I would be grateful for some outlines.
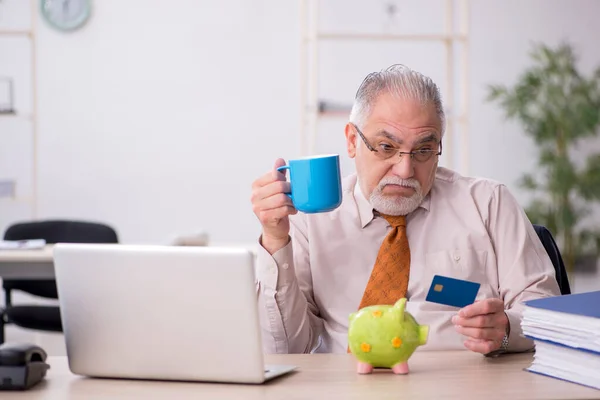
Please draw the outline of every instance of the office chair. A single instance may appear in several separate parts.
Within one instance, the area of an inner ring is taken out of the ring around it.
[[[565,266],[560,252],[550,231],[545,227],[541,225],[533,224],[535,230],[551,260],[554,267],[557,281],[562,295],[571,294],[571,291]]]
[[[59,306],[25,305],[13,305],[11,295],[13,290],[20,290],[36,296],[54,299],[58,299],[58,295],[55,280],[32,280],[8,279],[3,281],[3,288],[5,292],[5,310],[0,309],[0,345],[4,342],[4,333],[5,324],[12,323],[23,328],[54,332],[62,332],[62,327]],[[11,226],[5,231],[4,240],[11,240],[45,239],[48,244],[62,243],[118,243],[118,238],[114,229],[104,224],[82,221],[57,220],[39,221],[18,223]]]

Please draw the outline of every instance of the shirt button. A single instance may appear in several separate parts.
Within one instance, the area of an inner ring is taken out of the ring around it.
[[[455,256],[454,254],[454,260],[458,262],[460,259],[460,255],[456,254]]]
[[[284,263],[282,266],[283,269],[286,270],[289,268],[289,264],[288,263]]]

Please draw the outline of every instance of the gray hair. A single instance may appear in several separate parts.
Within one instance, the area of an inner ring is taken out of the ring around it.
[[[370,113],[375,102],[380,95],[384,93],[388,93],[399,98],[416,100],[423,105],[431,103],[434,105],[438,116],[440,118],[442,129],[441,135],[443,136],[445,129],[445,115],[438,86],[428,77],[401,64],[395,64],[382,71],[370,73],[363,81],[356,94],[353,106],[350,114],[349,121],[361,127],[365,122]]]

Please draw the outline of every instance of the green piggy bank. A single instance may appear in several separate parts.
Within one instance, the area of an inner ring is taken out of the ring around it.
[[[408,374],[407,362],[418,346],[424,345],[427,341],[429,326],[419,325],[411,314],[405,311],[406,298],[402,298],[393,305],[378,305],[365,307],[350,315],[348,335],[349,351],[358,359],[357,372],[361,374],[370,374],[374,368],[390,368],[396,374]]]

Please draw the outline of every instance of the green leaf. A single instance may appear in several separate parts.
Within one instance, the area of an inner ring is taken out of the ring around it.
[[[600,154],[595,154],[587,159],[586,166],[579,176],[577,188],[580,196],[587,201],[600,200]]]
[[[600,231],[596,230],[583,229],[578,233],[576,240],[577,244],[576,247],[576,252],[579,254],[593,254],[600,255]]]
[[[486,100],[489,101],[501,100],[507,96],[508,92],[506,87],[502,85],[489,85],[488,88],[488,94]]]
[[[531,190],[536,190],[540,187],[539,186],[534,177],[530,174],[525,174],[519,181],[519,186],[526,189]]]
[[[583,138],[600,137],[600,65],[589,75],[583,75],[577,67],[578,58],[572,45],[565,41],[554,47],[539,43],[534,44],[530,50],[531,64],[521,72],[512,85],[492,84],[488,86],[487,100],[496,104],[503,111],[505,118],[517,121],[522,128],[523,134],[534,140],[537,150],[537,170],[523,175],[518,182],[520,187],[535,192],[537,197],[526,208],[527,217],[533,222],[543,224],[555,234],[560,245],[572,244],[564,255],[571,265],[578,250],[594,248],[600,250],[600,233],[582,229],[582,223],[586,221],[592,202],[600,202],[600,154],[591,156],[585,160],[573,159],[574,150]]]
[[[567,204],[563,204],[561,208],[558,211],[558,223],[560,227],[564,229],[566,227],[572,227],[575,223],[577,219],[577,214],[571,206]]]
[[[552,208],[547,202],[540,199],[536,199],[524,210],[528,218],[532,223],[544,225],[546,227],[552,232],[557,232],[557,228],[558,226],[555,212]]]
[[[558,157],[556,153],[555,149],[546,147],[540,151],[539,161],[539,165],[542,166],[554,166]]]

